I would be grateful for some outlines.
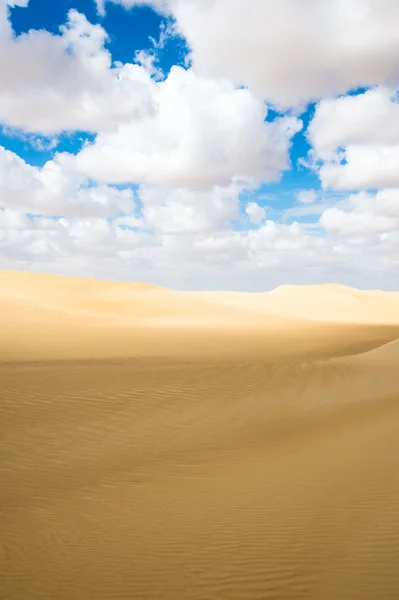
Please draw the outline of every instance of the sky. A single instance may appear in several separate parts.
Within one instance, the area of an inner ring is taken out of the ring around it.
[[[379,0],[195,0],[0,0],[0,268],[129,281],[144,281],[179,289],[269,290],[284,284],[338,283],[364,289],[399,289],[399,2]]]

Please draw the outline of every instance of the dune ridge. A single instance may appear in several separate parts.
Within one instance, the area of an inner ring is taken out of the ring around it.
[[[14,271],[0,271],[0,296],[4,302],[19,302],[44,308],[102,317],[109,316],[147,320],[169,316],[177,324],[184,314],[186,321],[190,316],[190,322],[201,324],[204,318],[210,318],[214,313],[214,325],[218,320],[232,322],[251,321],[251,317],[280,317],[305,320],[363,323],[399,323],[399,292],[362,291],[342,285],[330,284],[303,286],[281,286],[269,292],[259,293],[231,292],[189,292],[175,291],[154,285],[142,283],[125,283]]]
[[[351,340],[377,337],[381,343],[393,340],[392,332],[399,323],[399,293],[387,292],[365,292],[334,285],[300,287],[284,286],[265,293],[209,292],[189,292],[175,291],[141,283],[124,283],[9,271],[0,271],[0,298],[2,337],[0,348],[0,360],[27,360],[156,355],[208,355],[214,349],[217,355],[221,352],[238,355],[243,351],[267,352],[270,347],[263,342],[272,336],[276,339],[275,354],[280,354],[279,346],[287,346],[289,339],[305,338],[304,351],[313,339],[318,349],[322,345],[328,329],[335,338],[340,337],[332,331],[338,325],[346,332],[345,336],[351,347]]]
[[[233,292],[176,292],[143,284],[117,283],[4,271],[0,273],[0,531],[0,596],[8,600],[331,600],[389,600],[399,597],[398,439],[399,435],[399,294],[356,290],[335,285],[281,288],[262,294],[241,294]]]

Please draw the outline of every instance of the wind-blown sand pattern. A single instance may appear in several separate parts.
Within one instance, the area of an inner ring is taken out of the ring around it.
[[[152,286],[95,281],[4,271],[0,273],[0,452],[0,597],[9,600],[265,600],[269,599],[374,600],[399,598],[399,340],[399,293],[363,292],[337,286],[285,287],[263,294],[173,292]]]

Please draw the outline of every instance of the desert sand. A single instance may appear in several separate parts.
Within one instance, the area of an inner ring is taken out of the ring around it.
[[[0,597],[9,600],[266,600],[271,599],[366,600],[399,599],[399,293],[360,291],[335,285],[300,287],[287,286],[262,294],[222,292],[178,292],[144,284],[120,283],[7,271],[0,272]]]

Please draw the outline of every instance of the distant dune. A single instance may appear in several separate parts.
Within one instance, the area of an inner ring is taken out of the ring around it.
[[[334,284],[326,284],[324,285],[300,286],[282,286],[268,293],[251,294],[226,292],[211,294],[215,301],[237,306],[244,306],[249,310],[292,318],[316,321],[350,323],[399,323],[399,292],[363,291],[348,287]]]
[[[0,272],[0,597],[9,600],[392,600],[399,597],[398,439],[399,429],[399,293],[361,291],[337,285],[298,287],[286,285],[268,293],[178,292],[144,284],[120,283],[6,271]]]
[[[192,292],[175,291],[141,283],[123,283],[9,271],[0,271],[0,322],[2,329],[2,340],[0,346],[0,360],[26,360],[129,356],[207,354],[213,350],[228,354],[241,353],[243,349],[268,352],[267,339],[278,330],[280,339],[302,337],[306,329],[305,341],[301,351],[316,343],[319,333],[324,341],[326,327],[336,331],[336,325],[344,326],[348,342],[360,331],[354,324],[373,328],[384,325],[399,325],[399,293],[357,290],[337,285],[299,286],[283,286],[268,293]],[[309,321],[314,322],[313,333],[309,336]]]

